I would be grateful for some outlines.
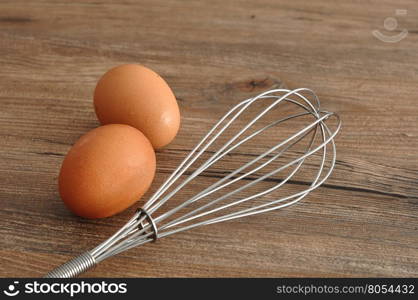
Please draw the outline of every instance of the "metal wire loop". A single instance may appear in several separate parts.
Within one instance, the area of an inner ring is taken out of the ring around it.
[[[139,214],[138,219],[139,221],[142,217],[146,217],[145,218],[151,226],[153,231],[153,236],[152,234],[153,242],[155,242],[158,238],[158,229],[153,219],[144,208],[139,208],[138,211]],[[138,225],[140,230],[144,229],[146,225],[141,221]]]

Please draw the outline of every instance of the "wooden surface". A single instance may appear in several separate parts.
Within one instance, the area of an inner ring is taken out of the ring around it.
[[[325,185],[291,208],[245,219],[195,229],[131,250],[104,262],[86,276],[192,277],[333,276],[418,276],[418,11],[414,0],[390,1],[277,1],[273,0],[257,1],[34,1],[1,0],[0,8],[0,276],[40,276],[71,257],[91,248],[107,237],[124,223],[134,211],[135,207],[109,219],[91,221],[75,217],[64,207],[57,191],[57,177],[63,157],[79,136],[98,125],[93,109],[92,94],[97,79],[112,66],[129,62],[142,63],[160,73],[168,82],[177,96],[182,111],[182,127],[177,139],[167,148],[158,152],[158,173],[153,186],[154,190],[205,131],[228,107],[251,94],[282,84],[291,88],[308,87],[316,91],[326,109],[340,113],[344,126],[337,139],[338,159],[335,171]],[[385,43],[375,38],[370,31],[378,29],[384,32],[383,19],[395,15],[395,9],[408,9],[407,16],[397,16],[399,29],[408,28],[409,36],[397,43]]]

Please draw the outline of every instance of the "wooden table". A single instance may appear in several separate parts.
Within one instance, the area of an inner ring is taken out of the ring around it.
[[[0,275],[17,277],[40,276],[69,258],[93,247],[122,225],[134,211],[135,206],[112,218],[93,221],[75,217],[64,206],[57,193],[57,177],[63,157],[78,137],[98,125],[92,105],[92,94],[98,78],[111,67],[123,63],[141,63],[159,72],[168,82],[177,96],[182,111],[182,127],[177,139],[165,149],[158,152],[158,171],[152,190],[157,187],[204,132],[228,107],[249,95],[283,84],[291,88],[308,87],[316,91],[326,109],[340,113],[344,126],[337,139],[338,157],[335,171],[326,184],[295,206],[282,210],[231,222],[203,227],[166,238],[156,243],[131,250],[104,262],[86,276],[182,277],[343,276],[418,276],[418,13],[415,0],[389,1],[246,1],[51,1],[1,0],[0,12]],[[406,28],[410,33],[398,43],[380,41],[371,33],[375,29],[386,35],[396,35]],[[384,29],[383,22],[390,15],[398,20],[398,28],[392,32]]]

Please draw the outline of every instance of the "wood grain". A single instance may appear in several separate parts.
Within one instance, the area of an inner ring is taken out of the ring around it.
[[[174,143],[158,153],[158,174],[151,190],[155,190],[176,164],[227,108],[252,94],[275,86],[308,87],[316,91],[324,108],[341,114],[343,129],[337,139],[338,154],[335,172],[325,185],[311,194],[301,203],[288,209],[226,223],[197,228],[124,253],[102,263],[86,276],[192,277],[331,276],[418,276],[418,108],[417,104],[418,68],[418,13],[414,0],[386,1],[273,1],[49,1],[2,0],[0,6],[0,276],[26,277],[43,275],[53,267],[97,244],[122,225],[134,211],[134,207],[112,218],[93,221],[77,218],[67,211],[59,198],[56,185],[59,168],[65,154],[79,136],[98,125],[92,105],[92,93],[98,78],[112,66],[129,62],[142,63],[159,72],[168,82],[177,96],[182,111],[182,128]],[[408,16],[397,16],[400,29],[409,29],[408,37],[397,43],[385,43],[376,39],[370,32],[376,28],[384,32],[383,19],[394,15],[396,9],[408,9]]]

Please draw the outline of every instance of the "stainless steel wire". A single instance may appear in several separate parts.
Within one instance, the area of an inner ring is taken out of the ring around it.
[[[280,209],[295,204],[326,181],[335,167],[336,149],[334,139],[341,127],[341,121],[337,114],[321,109],[319,99],[311,89],[302,88],[297,90],[279,89],[270,90],[240,102],[223,116],[190,152],[177,168],[150,198],[121,229],[101,244],[83,255],[83,260],[96,263],[127,250],[170,235],[200,226],[217,223]],[[200,192],[172,206],[168,205],[172,199],[178,195],[186,195],[180,192],[206,171],[218,163],[226,169],[226,162],[221,162],[246,145],[250,145],[266,132],[293,120],[304,122],[304,126],[281,140],[274,140],[271,135],[266,138],[272,144],[265,149],[257,144],[253,147],[262,153],[246,155],[251,159],[235,169],[225,171],[225,176],[203,188]],[[76,258],[51,272],[46,276],[59,277],[76,276],[86,270],[86,263],[81,267],[76,264],[81,260]],[[299,174],[307,159],[316,158],[309,166],[309,172],[314,174],[311,181],[294,184],[294,177]],[[265,197],[289,185],[297,185],[303,189],[289,193],[275,199]],[[278,107],[283,104],[293,105],[298,112],[271,119],[271,113],[280,112]],[[257,114],[248,119],[243,116],[255,106]],[[273,166],[286,156],[291,157],[289,161],[277,166]],[[270,187],[255,188],[267,182],[275,183]],[[303,150],[293,148],[308,140]],[[332,129],[325,122],[334,118]],[[284,171],[288,171],[287,175],[275,178]],[[265,199],[266,203],[260,203],[259,199]],[[264,119],[269,114],[267,125]],[[73,271],[68,270],[68,266],[73,267]]]

